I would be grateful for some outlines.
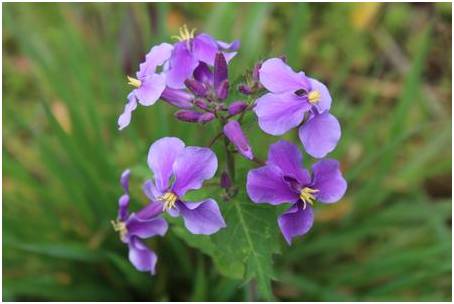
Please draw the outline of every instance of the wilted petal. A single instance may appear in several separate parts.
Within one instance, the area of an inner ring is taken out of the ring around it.
[[[224,133],[227,137],[235,146],[240,153],[247,158],[252,160],[254,158],[252,150],[245,135],[242,130],[240,124],[235,120],[231,120],[225,125],[223,129]]]
[[[137,74],[137,78],[142,79],[155,73],[157,67],[165,63],[170,57],[173,47],[171,44],[165,43],[161,44],[153,47],[150,51],[146,56],[144,62],[140,64],[139,72],[138,70]]]
[[[146,247],[140,239],[134,236],[130,241],[128,245],[129,249],[129,259],[136,269],[143,272],[148,271],[153,275],[155,274],[155,268],[157,260],[157,257],[155,253]]]
[[[145,106],[149,106],[152,105],[159,99],[165,88],[166,78],[164,74],[153,74],[142,80],[141,86],[134,91],[139,103]]]
[[[312,207],[308,204],[304,209],[304,205],[300,202],[298,202],[291,207],[278,218],[278,222],[280,229],[284,236],[288,244],[291,245],[293,238],[297,236],[301,236],[308,232],[312,226],[314,219],[313,211]]]
[[[307,89],[309,85],[308,81],[304,75],[304,73],[297,73],[292,70],[291,67],[286,64],[279,58],[272,58],[265,61],[262,65],[259,72],[259,76],[261,84],[268,90],[274,93],[291,92],[301,89]]]
[[[209,199],[199,202],[178,202],[177,207],[181,216],[183,217],[184,223],[186,227],[191,233],[196,234],[201,234],[208,235],[212,234],[216,232],[220,229],[226,226],[224,219],[217,204],[215,200],[211,199]]]
[[[336,118],[328,112],[321,114],[316,114],[302,125],[299,130],[299,137],[307,153],[316,158],[322,158],[330,152],[334,150],[341,136],[341,130],[340,125]]]
[[[338,161],[331,159],[325,159],[319,161],[313,165],[312,169],[313,173],[313,181],[311,187],[319,191],[316,195],[317,200],[323,203],[334,203],[341,199],[345,193],[347,188],[347,183],[342,174],[340,170],[340,166]]]
[[[298,200],[299,196],[297,192],[292,191],[285,181],[284,182],[282,171],[277,166],[267,165],[259,168],[250,170],[247,177],[247,185],[246,185],[248,194],[252,201],[256,203],[268,203],[274,205],[290,202],[295,202]]]
[[[132,237],[135,236],[139,237],[143,239],[148,238],[159,235],[162,236],[167,232],[168,226],[167,222],[163,218],[159,217],[154,217],[147,219],[143,219],[139,217],[135,214],[132,214],[126,223],[128,232],[128,236]],[[161,212],[162,210],[162,206],[160,206]],[[154,205],[160,205],[159,203]]]
[[[162,99],[172,105],[179,108],[187,109],[192,108],[192,104],[191,101],[193,100],[194,96],[191,94],[182,89],[174,89],[167,87],[166,87],[162,93],[161,96]]]
[[[128,217],[128,213],[129,199],[130,199],[128,194],[125,194],[121,196],[118,203],[119,207],[118,212],[118,216],[117,216],[120,221],[125,221]]]
[[[156,185],[160,192],[165,192],[169,186],[169,180],[173,173],[172,168],[176,159],[178,155],[184,151],[185,144],[179,139],[175,137],[165,137],[158,140],[151,145],[149,150],[148,157],[148,165],[153,172]]]
[[[300,124],[303,121],[305,113],[312,107],[304,98],[299,97],[292,93],[286,93],[278,94],[268,93],[256,100],[256,104],[254,111],[258,117],[258,122],[261,129],[267,133],[273,135],[281,135]]]
[[[178,156],[173,166],[173,171],[175,175],[175,182],[172,190],[179,196],[183,196],[188,190],[200,189],[204,181],[213,177],[217,169],[218,162],[215,154],[209,148],[193,147],[186,147]]]
[[[267,163],[277,166],[281,169],[285,176],[291,176],[297,180],[300,185],[304,185],[310,183],[310,176],[308,172],[303,167],[303,157],[296,144],[283,140],[280,140],[270,146],[268,154],[268,159]]]
[[[317,80],[312,78],[308,78],[310,83],[311,89],[312,91],[316,91],[320,93],[320,97],[318,103],[314,106],[316,107],[318,112],[321,113],[326,111],[330,109],[331,104],[332,100],[331,96],[327,88],[324,84]]]
[[[169,70],[166,75],[167,79],[167,85],[172,88],[179,89],[185,88],[184,81],[190,77],[198,64],[198,60],[194,57],[188,49],[186,40],[176,44],[172,53],[170,60],[170,66]]]
[[[119,130],[121,130],[128,126],[131,120],[132,114],[132,113],[137,107],[137,103],[135,95],[135,90],[129,94],[128,97],[128,101],[125,106],[124,109],[123,113],[119,116],[118,121],[118,126]]]

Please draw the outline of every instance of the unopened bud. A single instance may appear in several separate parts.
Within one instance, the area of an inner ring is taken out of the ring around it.
[[[201,114],[201,115],[198,120],[198,122],[203,124],[208,122],[214,119],[215,117],[215,115],[213,113],[208,112]]]
[[[198,98],[193,101],[194,105],[195,105],[201,109],[206,110],[208,110],[208,105],[206,101],[202,99]]]
[[[241,93],[245,95],[251,95],[253,92],[252,88],[249,86],[245,84],[242,84],[238,86],[238,91]]]
[[[202,113],[190,110],[181,110],[179,111],[178,111],[174,114],[177,119],[182,121],[189,122],[198,122],[200,118],[202,115]]]
[[[226,99],[228,96],[229,86],[229,82],[228,80],[224,80],[219,86],[216,91],[216,94],[219,99],[222,100]]]
[[[242,112],[247,108],[247,104],[245,102],[241,101],[235,101],[228,107],[228,111],[231,116],[238,114]]]
[[[224,171],[221,175],[220,180],[220,187],[224,189],[227,189],[231,187],[232,185],[232,183],[229,175]]]
[[[206,86],[202,83],[197,81],[198,80],[190,79],[186,79],[184,82],[187,88],[193,93],[197,96],[202,97],[206,96],[207,92],[207,90]]]

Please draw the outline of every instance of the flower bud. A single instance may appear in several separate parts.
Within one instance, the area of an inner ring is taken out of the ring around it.
[[[205,110],[209,110],[208,105],[206,101],[200,98],[196,98],[193,102],[195,106],[196,106],[201,109]]]
[[[260,62],[256,63],[253,69],[252,74],[252,78],[254,82],[259,83],[260,81],[259,76],[259,72],[261,68],[262,64],[261,60]]]
[[[238,114],[242,112],[247,108],[247,104],[245,102],[241,101],[235,101],[228,107],[228,111],[231,116]]]
[[[240,126],[239,122],[235,120],[230,120],[224,127],[223,131],[226,136],[235,146],[240,154],[247,158],[252,160],[254,157],[250,146],[247,139]]]
[[[162,99],[167,102],[176,107],[186,109],[192,108],[192,104],[191,102],[193,98],[193,95],[183,90],[178,89],[174,89],[166,87],[163,92],[161,96]]]
[[[174,114],[177,119],[182,121],[189,122],[198,122],[200,117],[202,116],[202,113],[190,110],[181,110],[179,111],[178,111]]]
[[[226,99],[228,95],[229,87],[229,82],[228,80],[224,80],[219,86],[216,90],[216,94],[219,99],[222,100]]]
[[[220,187],[224,189],[227,189],[231,187],[232,185],[232,183],[229,175],[224,171],[225,172],[222,172],[220,179]]]
[[[198,122],[203,124],[208,122],[214,119],[215,117],[215,115],[213,113],[208,112],[201,114],[201,115],[198,120]]]
[[[203,97],[206,96],[208,90],[204,84],[193,79],[186,79],[184,82],[187,88],[193,93],[197,96]]]
[[[238,91],[243,94],[246,95],[251,95],[253,93],[253,89],[249,86],[245,84],[240,84],[238,87]]]

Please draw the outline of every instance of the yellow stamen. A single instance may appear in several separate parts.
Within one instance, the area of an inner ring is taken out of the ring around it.
[[[319,102],[321,96],[319,91],[313,90],[308,93],[308,97],[309,101],[311,104],[315,104]]]
[[[315,196],[312,194],[319,192],[319,190],[308,188],[310,187],[306,187],[302,189],[300,193],[300,199],[303,201],[304,205],[303,209],[307,208],[306,207],[307,202],[308,203],[311,205],[313,205],[315,200],[316,200]]]
[[[164,196],[159,197],[159,200],[164,202],[163,209],[163,211],[166,211],[174,207],[177,200],[178,199],[177,195],[171,192],[168,192],[163,195]]]
[[[122,239],[126,236],[126,235],[128,231],[127,230],[126,223],[119,220],[115,221],[112,220],[111,223],[113,227],[114,231],[115,231],[119,232],[121,240]]]
[[[128,84],[133,86],[137,88],[141,86],[141,81],[135,78],[128,76],[127,75],[128,83]]]
[[[189,31],[187,26],[185,23],[179,30],[179,35],[175,35],[170,38],[176,39],[180,41],[190,40],[190,39],[194,38],[194,35],[196,30],[195,28],[190,31]]]

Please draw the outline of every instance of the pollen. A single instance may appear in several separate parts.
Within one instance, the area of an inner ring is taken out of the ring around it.
[[[175,35],[171,37],[180,41],[190,40],[190,39],[194,38],[194,33],[195,35],[196,28],[195,28],[190,31],[189,31],[187,26],[185,23],[179,30],[179,35]]]
[[[320,92],[315,90],[313,90],[308,93],[308,99],[311,104],[317,104],[320,100],[320,96],[321,98]]]
[[[163,201],[164,205],[163,206],[163,211],[165,211],[170,209],[174,207],[177,200],[178,199],[177,195],[172,192],[168,192],[159,198],[160,201]]]
[[[113,227],[114,231],[119,232],[121,240],[122,239],[124,239],[128,231],[127,230],[126,223],[119,220],[115,221],[112,220],[111,223]]]
[[[128,84],[137,88],[141,86],[141,81],[135,78],[128,76],[127,75],[128,83]]]
[[[303,209],[307,208],[306,207],[307,202],[308,203],[311,205],[313,205],[316,199],[314,195],[316,193],[320,191],[318,190],[307,187],[306,187],[302,189],[300,193],[300,199],[303,201],[304,205]]]

